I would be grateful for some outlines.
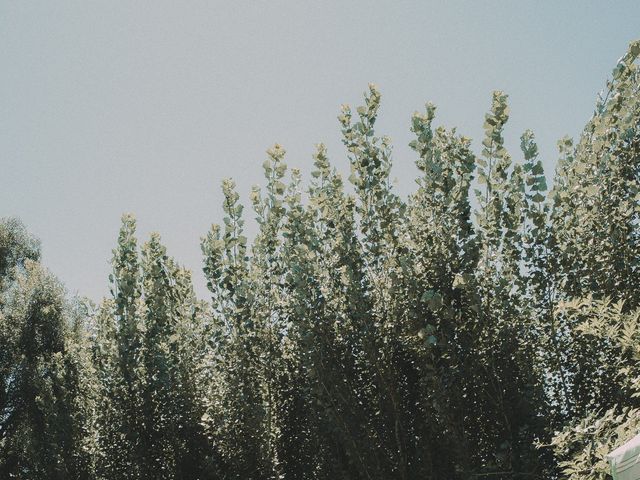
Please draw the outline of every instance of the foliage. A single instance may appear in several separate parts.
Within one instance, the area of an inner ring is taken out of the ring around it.
[[[0,474],[2,478],[138,479],[436,479],[607,478],[606,453],[636,434],[639,427],[640,286],[640,42],[634,42],[619,62],[578,143],[562,138],[554,185],[550,194],[533,132],[521,134],[521,152],[512,156],[505,146],[504,131],[509,118],[508,95],[495,91],[485,119],[481,155],[474,154],[471,139],[435,123],[436,107],[430,103],[411,119],[419,187],[405,200],[396,193],[391,180],[392,148],[390,139],[376,131],[382,94],[370,84],[361,107],[342,106],[338,119],[350,166],[347,186],[321,143],[315,148],[312,179],[306,188],[299,170],[287,167],[284,148],[277,144],[266,152],[264,188],[253,187],[250,198],[258,232],[250,243],[245,232],[244,208],[232,179],[222,181],[224,218],[200,240],[210,302],[196,299],[190,273],[171,258],[155,232],[140,248],[133,216],[125,214],[112,257],[111,296],[97,305],[67,298],[61,285],[39,263],[39,246],[16,219],[0,221]]]
[[[92,445],[94,432],[92,426],[93,397],[91,389],[92,370],[87,353],[87,337],[82,313],[73,305],[65,300],[62,286],[36,260],[39,256],[37,243],[25,233],[24,228],[16,219],[0,222],[2,265],[0,315],[0,478],[62,479],[80,479],[90,477],[93,473]]]

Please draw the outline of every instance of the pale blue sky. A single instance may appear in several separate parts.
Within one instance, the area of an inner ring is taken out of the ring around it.
[[[143,1],[0,1],[0,216],[18,215],[43,242],[44,262],[71,290],[98,299],[108,292],[109,261],[123,211],[137,214],[141,241],[152,231],[160,231],[171,255],[193,270],[199,294],[204,296],[199,239],[221,215],[219,186],[223,177],[235,177],[246,204],[251,184],[260,183],[265,150],[277,141],[288,150],[288,164],[309,171],[314,143],[326,142],[332,161],[343,170],[347,165],[336,118],[341,103],[357,104],[369,81],[378,84],[384,96],[378,132],[390,135],[395,145],[394,174],[404,195],[413,190],[414,156],[408,147],[410,115],[430,100],[438,105],[438,121],[480,141],[483,121],[494,88],[509,92],[512,112],[507,143],[516,159],[519,134],[528,127],[535,131],[547,169],[555,166],[557,139],[566,134],[576,136],[591,114],[596,95],[631,40],[640,37],[640,1],[605,2],[569,1],[375,1]]]

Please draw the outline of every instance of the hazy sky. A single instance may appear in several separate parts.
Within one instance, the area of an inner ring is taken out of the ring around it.
[[[557,139],[566,134],[576,136],[591,114],[597,94],[630,41],[640,37],[640,1],[605,2],[570,1],[374,1],[140,1],[0,1],[0,216],[18,216],[43,243],[44,262],[71,290],[98,299],[108,292],[109,261],[123,211],[136,213],[140,240],[159,230],[171,254],[194,271],[198,294],[204,295],[199,238],[222,218],[220,184],[224,177],[234,177],[246,205],[251,185],[261,182],[265,150],[277,141],[288,150],[288,164],[309,173],[314,143],[326,142],[332,161],[343,170],[348,166],[336,118],[341,103],[358,104],[369,81],[377,83],[384,95],[378,132],[390,135],[395,145],[394,175],[403,194],[412,191],[417,170],[408,146],[410,115],[430,100],[438,105],[438,123],[454,126],[480,144],[483,119],[494,88],[509,92],[512,118],[506,132],[513,157],[518,158],[519,135],[528,127],[535,131],[547,169],[555,166]]]

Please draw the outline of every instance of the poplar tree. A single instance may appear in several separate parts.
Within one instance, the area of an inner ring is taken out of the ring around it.
[[[169,256],[157,233],[139,247],[134,216],[124,215],[112,258],[111,295],[95,307],[91,302],[68,298],[61,284],[41,266],[39,245],[17,220],[0,220],[0,478],[133,480],[280,479],[409,480],[560,478],[586,480],[606,478],[607,453],[636,434],[640,425],[639,314],[640,250],[640,93],[638,73],[639,41],[635,41],[619,62],[578,142],[565,137],[559,141],[560,158],[550,193],[533,132],[525,131],[514,159],[505,147],[505,127],[509,118],[508,95],[496,90],[485,118],[481,153],[475,155],[470,138],[435,123],[436,107],[431,103],[411,117],[418,188],[405,201],[392,188],[392,141],[375,130],[382,98],[378,88],[370,84],[360,107],[342,106],[338,119],[350,169],[347,186],[330,160],[325,145],[316,145],[309,185],[298,169],[286,167],[284,148],[277,144],[266,152],[264,186],[251,189],[250,202],[257,225],[255,239],[248,241],[240,196],[232,179],[222,181],[224,219],[202,238],[203,268],[211,296],[208,302],[196,299],[190,272]]]

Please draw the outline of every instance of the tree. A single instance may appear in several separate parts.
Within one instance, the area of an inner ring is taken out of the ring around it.
[[[38,264],[39,252],[37,244],[16,220],[0,222],[0,262],[2,266],[0,316],[0,476],[6,478],[61,479],[80,479],[90,477],[93,473],[92,442],[93,382],[91,366],[88,362],[86,336],[83,313],[64,299],[64,290],[58,281]]]
[[[338,118],[350,166],[350,188],[330,162],[325,145],[316,146],[311,182],[306,187],[299,170],[286,167],[284,148],[276,143],[263,163],[265,187],[253,187],[250,199],[259,229],[252,243],[246,238],[242,205],[233,180],[222,181],[224,221],[213,225],[201,242],[210,303],[196,299],[190,273],[169,256],[157,233],[139,248],[134,216],[124,215],[112,261],[111,296],[98,306],[65,296],[64,288],[39,263],[39,245],[16,219],[0,221],[0,477],[63,479],[333,479],[356,480],[569,478],[576,480],[607,478],[606,453],[631,437],[640,425],[639,315],[640,255],[640,85],[638,74],[639,42],[633,42],[614,70],[613,77],[578,142],[562,138],[554,185],[550,194],[533,132],[520,136],[522,160],[513,159],[505,147],[504,131],[509,115],[506,93],[495,91],[485,120],[481,154],[473,154],[471,139],[435,123],[435,105],[411,118],[419,188],[405,200],[391,186],[392,146],[376,129],[382,94],[371,84],[360,107],[343,106]]]
[[[196,300],[189,273],[168,257],[157,233],[138,251],[133,217],[125,214],[113,260],[114,272],[111,276],[113,300],[105,301],[97,314],[94,359],[100,367],[101,393],[100,428],[102,435],[100,474],[106,478],[187,479],[211,478],[215,474],[214,455],[200,423],[205,410],[199,370],[206,353],[205,306]]]

